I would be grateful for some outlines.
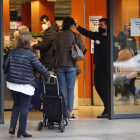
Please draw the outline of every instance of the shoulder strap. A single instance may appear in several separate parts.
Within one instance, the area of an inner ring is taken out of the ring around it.
[[[76,36],[74,31],[73,34],[73,39],[76,44],[77,42]]]
[[[74,43],[74,35],[73,33],[72,42],[72,46]]]

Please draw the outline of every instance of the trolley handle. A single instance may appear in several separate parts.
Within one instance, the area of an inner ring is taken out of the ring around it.
[[[59,83],[57,77],[51,74],[50,75],[49,79],[48,77],[49,81],[48,81],[49,83],[51,78],[55,78],[57,82],[57,86],[58,96],[60,95],[59,92]],[[44,90],[44,94],[46,95],[45,84],[45,79],[42,75],[43,85],[44,89],[43,87]]]
[[[59,85],[58,78],[55,76],[51,74],[50,77],[51,79],[51,77],[55,78],[57,82],[57,86],[58,96],[60,95],[59,92]]]

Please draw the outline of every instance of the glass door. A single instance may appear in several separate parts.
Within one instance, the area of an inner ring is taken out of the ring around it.
[[[109,41],[108,39],[109,46],[113,46],[114,42],[114,37],[116,37],[119,43],[114,45],[119,48],[118,59],[113,62],[113,47],[110,47],[109,52],[109,76],[110,104],[110,112],[109,119],[116,118],[131,118],[140,117],[140,101],[139,97],[140,91],[140,50],[139,52],[140,44],[140,4],[140,0],[108,0],[108,18],[109,22],[108,22],[110,29],[108,29]]]
[[[3,61],[3,0],[0,0],[0,123],[4,123],[4,75],[2,67]]]

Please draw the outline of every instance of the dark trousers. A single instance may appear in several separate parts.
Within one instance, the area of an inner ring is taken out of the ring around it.
[[[98,94],[103,102],[104,106],[105,110],[104,108],[104,113],[108,113],[108,80],[106,68],[98,66],[96,66],[94,72],[94,79],[96,91],[98,92]]]
[[[129,97],[130,89],[132,92],[132,94],[135,95],[135,86],[134,83],[136,78],[129,78],[131,79],[126,79],[124,82],[124,96],[125,96]],[[134,100],[137,98],[134,96]]]
[[[26,123],[29,110],[31,103],[31,96],[26,95],[22,93],[10,90],[13,97],[14,103],[12,111],[11,122],[10,126],[14,128],[16,128],[17,120],[20,113],[19,123],[19,127],[18,132],[23,133],[23,135],[26,131]]]

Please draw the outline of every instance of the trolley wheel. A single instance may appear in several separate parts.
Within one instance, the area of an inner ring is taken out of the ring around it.
[[[41,131],[42,129],[43,123],[40,121],[38,124],[38,130]]]
[[[47,120],[43,121],[43,124],[46,128],[46,121]]]
[[[59,125],[59,130],[61,130],[61,125]]]
[[[60,126],[61,132],[64,132],[65,130],[65,126],[63,122],[61,122]]]

